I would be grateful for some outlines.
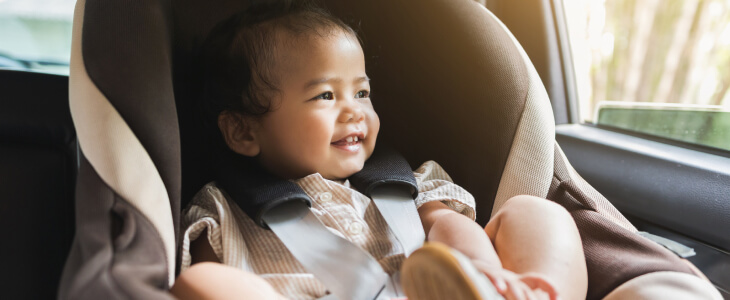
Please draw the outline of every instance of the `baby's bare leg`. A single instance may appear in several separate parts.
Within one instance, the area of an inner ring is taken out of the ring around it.
[[[441,202],[436,201],[423,204],[419,209],[419,213],[427,236],[427,240],[433,242],[439,242],[444,244],[459,251],[471,259],[483,262],[487,267],[495,269],[501,269],[502,265],[489,237],[485,236],[483,228],[477,223],[463,215],[457,213]]]
[[[562,299],[585,299],[587,288],[587,273],[583,250],[579,234],[575,224],[569,213],[562,207],[548,200],[530,196],[518,196],[510,199],[490,221],[485,229],[495,248],[504,268],[519,274],[537,274],[549,280],[555,288]]]
[[[277,293],[270,284],[255,274],[221,264],[209,262],[194,264],[191,268],[183,272],[176,280],[174,285],[169,292],[179,299],[260,299],[284,299],[284,297]]]

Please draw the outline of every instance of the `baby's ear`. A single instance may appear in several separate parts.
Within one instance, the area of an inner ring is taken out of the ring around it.
[[[222,111],[218,117],[218,126],[229,148],[235,152],[246,156],[253,157],[259,154],[260,150],[259,144],[252,126],[252,121],[246,119],[238,113],[229,111]]]

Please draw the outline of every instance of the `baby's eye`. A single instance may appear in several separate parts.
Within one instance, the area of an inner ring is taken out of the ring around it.
[[[334,98],[334,96],[332,92],[325,92],[313,98],[314,99],[331,100],[335,99]]]
[[[359,91],[355,96],[355,98],[368,98],[370,94],[370,92],[366,90],[361,90],[363,91]]]

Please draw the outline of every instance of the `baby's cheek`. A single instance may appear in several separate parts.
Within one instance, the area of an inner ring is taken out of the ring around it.
[[[377,134],[379,130],[380,125],[380,121],[378,116],[373,109],[371,112],[371,116],[368,117],[368,121],[370,129],[373,131],[375,137]]]
[[[329,143],[330,138],[325,136],[326,132],[321,126],[317,126],[316,124],[305,123],[298,126],[294,126],[290,129],[289,138],[291,142],[296,144],[300,147],[314,148],[315,144]]]

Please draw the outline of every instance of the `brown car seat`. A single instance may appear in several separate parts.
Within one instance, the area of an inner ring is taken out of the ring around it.
[[[670,295],[689,295],[696,299],[720,299],[719,293],[684,261],[666,249],[636,234],[636,230],[617,210],[574,171],[556,143],[551,107],[543,86],[527,56],[508,30],[485,8],[470,0],[433,0],[416,2],[374,0],[366,1],[325,1],[328,8],[360,33],[374,92],[372,99],[382,121],[381,140],[397,148],[413,165],[432,159],[445,166],[456,182],[473,193],[477,201],[477,219],[483,225],[512,195],[527,194],[547,198],[567,207],[577,222],[583,240],[589,272],[588,299],[655,298]],[[228,0],[204,1],[176,0],[171,1],[78,0],[75,18],[71,68],[71,109],[83,155],[77,183],[77,234],[60,289],[60,298],[164,298],[174,280],[180,207],[211,178],[207,154],[208,133],[199,124],[196,102],[198,75],[193,63],[197,48],[213,25],[246,6],[248,2]]]

